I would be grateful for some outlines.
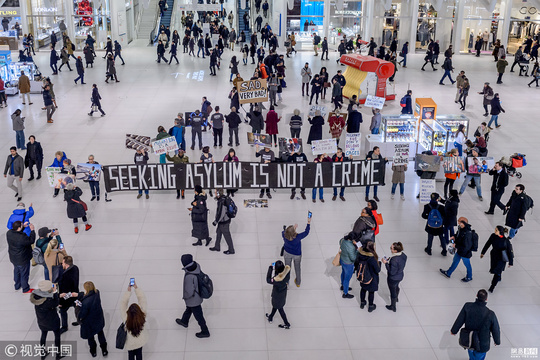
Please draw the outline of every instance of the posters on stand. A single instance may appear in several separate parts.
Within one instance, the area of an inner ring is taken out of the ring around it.
[[[260,145],[258,146],[270,145],[272,144],[272,140],[270,136],[265,134],[249,133],[248,131],[247,136],[247,140],[249,145]]]
[[[248,200],[244,200],[244,207],[247,208],[268,208],[268,200],[266,199],[246,199]]]
[[[54,183],[53,187],[56,189],[65,189],[68,183],[73,183],[74,185],[75,181],[76,183],[75,176],[69,174],[57,173],[54,176]]]
[[[102,169],[100,164],[78,163],[76,167],[76,179],[84,181],[100,181]]]
[[[299,151],[303,153],[302,140],[303,139],[291,138],[278,138],[279,152],[281,154],[285,154],[289,155]]]
[[[393,164],[395,165],[408,164],[409,160],[410,143],[397,143],[395,144],[394,145],[394,151]]]
[[[309,117],[313,117],[316,116],[316,112],[318,109],[321,113],[321,117],[322,115],[325,119],[326,118],[327,112],[327,107],[323,105],[311,105],[310,108],[309,113]]]
[[[312,149],[313,155],[327,154],[331,156],[331,155],[336,153],[337,151],[337,146],[336,139],[332,138],[333,139],[314,140],[311,145]]]
[[[59,167],[46,167],[46,169],[47,179],[50,187],[54,187],[54,182],[55,174],[59,174],[61,170],[61,168]]]
[[[172,151],[177,151],[178,149],[178,145],[175,138],[176,137],[170,136],[159,140],[156,140],[152,142],[152,147],[154,151],[155,155],[160,155],[165,154]]]
[[[440,156],[421,154],[417,154],[415,158],[415,170],[430,172],[438,172],[440,168],[441,158]]]
[[[142,136],[134,134],[126,134],[126,148],[130,149],[139,150],[143,150],[147,152],[149,152],[151,147],[150,142],[151,138],[147,136]]]
[[[434,179],[420,179],[420,196],[419,198],[421,203],[429,203],[431,199],[431,194],[436,191],[436,180]]]
[[[255,80],[243,81],[237,83],[237,87],[239,98],[240,104],[265,102],[268,101],[268,96],[267,81],[264,79],[257,79]]]
[[[453,156],[455,157],[443,157],[442,165],[444,173],[459,173],[464,172],[466,171],[464,162],[462,158],[457,156]]]
[[[467,157],[467,174],[488,174],[490,170],[494,167],[495,161],[493,157]]]
[[[379,97],[372,95],[367,95],[364,105],[364,106],[369,107],[380,109],[382,109],[384,105],[385,101],[385,98],[383,97]]]
[[[345,155],[346,157],[353,156],[360,156],[361,146],[361,133],[346,133],[345,148]]]

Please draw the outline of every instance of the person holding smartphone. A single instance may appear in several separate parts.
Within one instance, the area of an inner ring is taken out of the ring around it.
[[[386,308],[389,310],[396,312],[396,305],[400,291],[399,284],[403,279],[404,275],[404,269],[407,260],[407,256],[403,252],[403,244],[400,242],[394,242],[390,248],[392,255],[390,258],[384,257],[381,262],[385,265],[387,272],[387,281],[390,292],[391,301],[391,305],[387,305]]]
[[[307,223],[305,231],[299,234],[296,231],[298,224],[288,226],[282,233],[282,237],[284,242],[283,250],[283,254],[286,266],[291,266],[291,264],[294,260],[295,273],[296,277],[294,281],[297,287],[300,287],[301,283],[301,260],[302,256],[301,247],[301,241],[309,235],[310,230],[311,216],[308,216]]]
[[[61,333],[68,331],[68,316],[67,312],[70,307],[75,307],[75,303],[79,292],[79,270],[77,266],[73,264],[73,258],[70,256],[65,256],[62,263],[63,272],[58,283],[58,290],[60,294],[59,306],[61,322]],[[78,326],[80,322],[76,321],[71,324],[74,326]]]
[[[143,291],[139,288],[135,282],[131,286],[131,282],[120,301],[120,311],[122,319],[124,323],[127,334],[124,350],[128,350],[128,356],[129,360],[142,360],[142,349],[148,340],[148,333],[146,324],[147,308],[147,300]],[[137,303],[133,303],[128,306],[132,291],[133,288],[137,298]]]
[[[274,315],[278,311],[284,323],[279,325],[279,328],[287,329],[291,328],[284,310],[288,288],[288,283],[290,279],[290,265],[286,265],[280,260],[279,260],[269,266],[266,279],[267,283],[273,286],[271,297],[272,310],[270,314],[265,314],[268,322],[272,324]]]

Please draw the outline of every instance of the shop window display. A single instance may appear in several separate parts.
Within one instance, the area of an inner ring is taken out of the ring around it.
[[[472,3],[468,3],[464,6],[463,21],[463,27],[460,50],[465,52],[474,53],[477,40],[479,39],[481,43],[481,51],[487,52],[491,52],[494,42],[501,36],[499,23],[505,19],[501,19],[499,5],[497,4],[493,12],[489,12],[482,6]]]
[[[382,36],[382,40],[387,47],[389,46],[394,38],[398,39],[398,34],[400,22],[399,18],[400,16],[401,4],[392,4],[391,10],[385,11],[384,16],[384,20]]]
[[[426,49],[431,39],[435,40],[436,22],[437,13],[431,4],[427,3],[419,3],[418,18],[417,32],[416,43],[416,49]]]
[[[63,32],[67,31],[67,26],[64,6],[64,2],[57,0],[32,0],[30,3],[31,16],[27,17],[28,23],[29,31],[33,33],[35,40],[35,49],[44,48],[49,48],[51,41],[51,35],[55,33],[57,40],[61,42]]]
[[[109,1],[105,1],[75,0],[73,5],[74,13],[73,19],[75,28],[75,45],[80,51],[84,46],[88,35],[91,35],[96,41],[95,47],[99,49],[104,47],[106,42],[107,36],[110,36],[111,33]]]
[[[507,50],[513,54],[519,46],[523,45],[528,38],[530,36],[533,41],[538,41],[540,37],[540,15],[536,7],[532,6],[524,6],[528,4],[524,4],[514,8],[512,11],[512,20],[510,26],[508,44]]]
[[[293,8],[287,10],[287,33],[295,33],[296,49],[312,49],[313,37],[313,33],[318,33],[323,39],[323,23],[324,1],[295,0]]]
[[[349,38],[353,37],[356,38],[357,34],[362,34],[365,21],[362,11],[362,1],[345,1],[343,5],[343,10],[337,10],[334,5],[331,6],[330,13],[330,29],[331,27],[329,42],[337,47],[344,34]]]

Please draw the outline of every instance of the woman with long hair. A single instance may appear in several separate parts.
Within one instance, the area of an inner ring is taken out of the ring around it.
[[[329,75],[326,67],[322,67],[319,74],[319,78],[321,82],[322,86],[321,91],[321,99],[325,99],[327,88],[330,87],[329,79]],[[329,86],[324,86],[327,85]]]
[[[490,273],[493,274],[491,285],[488,291],[492,293],[498,282],[502,281],[502,273],[505,269],[507,261],[509,267],[513,266],[513,248],[510,240],[505,236],[508,232],[508,229],[502,226],[496,226],[494,232],[488,239],[481,252],[480,258],[483,258],[488,249],[492,247],[490,254]]]
[[[371,312],[376,309],[376,305],[374,303],[374,295],[377,290],[378,292],[380,266],[379,259],[375,249],[375,243],[372,241],[368,241],[363,247],[358,250],[357,264],[357,278],[361,285],[360,298],[361,299],[360,308],[363,309],[367,303],[368,305],[368,312]],[[368,302],[366,302],[366,294],[368,294]]]
[[[96,357],[97,344],[95,340],[95,335],[97,334],[103,357],[108,355],[107,344],[104,332],[105,322],[100,296],[100,292],[96,289],[94,283],[90,281],[86,281],[83,286],[85,291],[78,294],[79,300],[81,304],[77,317],[78,321],[81,326],[80,335],[82,339],[87,339],[92,357]]]
[[[279,325],[280,328],[286,329],[290,329],[290,324],[287,319],[284,307],[286,303],[286,299],[288,286],[288,282],[290,279],[290,266],[284,264],[280,259],[273,264],[269,266],[267,274],[267,283],[273,286],[271,297],[272,310],[270,314],[266,313],[267,322],[272,323],[274,315],[278,311],[284,323]]]
[[[462,124],[460,124],[457,130],[454,135],[454,139],[455,139],[454,143],[454,147],[458,149],[459,154],[460,158],[463,154],[463,144],[464,144],[466,140],[465,131],[464,132],[465,126]]]
[[[128,351],[128,360],[142,360],[142,347],[148,342],[148,334],[145,327],[146,323],[147,302],[146,297],[142,290],[141,291],[135,282],[133,286],[129,285],[120,302],[120,308],[122,319],[125,324],[125,328],[127,332],[127,336],[124,349]],[[134,288],[138,303],[132,303],[128,308],[132,287]]]
[[[57,265],[62,265],[63,259],[67,254],[65,250],[59,248],[59,244],[58,239],[54,238],[50,240],[44,253],[45,266],[47,267],[49,277],[52,282],[56,283],[58,282],[58,278],[53,279],[53,275],[52,268]]]
[[[235,150],[234,148],[230,148],[226,156],[224,157],[223,162],[239,162],[239,160],[237,156],[236,155]],[[226,190],[227,196],[231,196],[234,197],[234,193],[238,191],[238,189],[228,189]]]

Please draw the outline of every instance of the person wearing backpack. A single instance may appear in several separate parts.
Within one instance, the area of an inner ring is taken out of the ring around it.
[[[452,335],[460,334],[460,345],[462,345],[462,336],[466,337],[471,331],[475,332],[477,336],[472,338],[477,340],[474,347],[468,349],[469,360],[480,360],[485,359],[486,354],[490,348],[490,338],[492,335],[495,345],[501,345],[500,329],[497,317],[493,311],[486,307],[488,296],[487,290],[482,289],[478,291],[476,301],[465,303],[461,310],[450,331]],[[465,325],[463,329],[460,328]]]
[[[374,303],[374,295],[376,291],[378,291],[379,280],[380,264],[375,248],[375,244],[373,241],[369,241],[358,250],[358,255],[355,263],[357,271],[357,279],[360,283],[361,288],[360,295],[360,308],[363,309],[367,303],[368,305],[368,312],[372,312],[376,309],[376,305]],[[366,302],[366,293],[368,293],[368,302]]]
[[[447,270],[440,269],[440,273],[447,278],[450,278],[452,274],[459,264],[462,259],[467,271],[466,277],[460,280],[465,283],[472,280],[472,268],[470,263],[470,259],[473,251],[477,251],[478,241],[478,235],[472,230],[467,218],[461,216],[458,220],[458,230],[455,235],[449,239],[454,240],[452,244],[456,251],[454,255],[453,261],[449,269]]]
[[[305,231],[299,234],[296,231],[298,224],[288,226],[282,233],[282,238],[284,242],[283,249],[283,255],[286,265],[290,266],[294,260],[295,273],[296,277],[294,281],[297,287],[300,287],[301,283],[301,260],[302,256],[301,245],[301,241],[309,235],[310,229],[311,218],[308,217]]]
[[[377,225],[376,219],[373,215],[372,211],[367,207],[362,210],[360,216],[356,221],[353,226],[353,233],[355,233],[357,240],[361,241],[363,246],[368,241],[375,241],[375,232]]]
[[[413,114],[412,103],[412,90],[408,90],[405,96],[400,100],[400,104],[402,108],[401,113],[402,114]]]
[[[223,194],[223,189],[219,189],[217,192],[218,196],[216,200],[217,200],[217,204],[215,220],[212,224],[217,227],[216,232],[216,239],[214,247],[213,247],[208,250],[215,251],[220,251],[220,244],[222,235],[223,235],[228,246],[228,250],[224,251],[224,254],[235,254],[235,252],[231,234],[230,231],[231,216],[232,214],[230,208],[232,207],[237,208],[231,198]],[[234,212],[234,217],[236,214]]]
[[[525,187],[521,184],[517,184],[510,198],[507,203],[503,214],[506,214],[506,218],[505,225],[509,227],[510,229],[508,238],[510,239],[514,238],[517,233],[519,228],[523,226],[523,222],[525,221],[525,215],[528,210],[533,207],[534,204],[532,199],[528,195],[524,193]]]
[[[183,299],[186,305],[186,309],[181,318],[176,319],[177,324],[187,328],[188,326],[191,315],[193,314],[198,323],[202,330],[194,335],[199,338],[206,338],[211,337],[203,314],[202,306],[203,298],[200,289],[199,276],[202,272],[199,264],[193,260],[193,256],[190,254],[185,254],[181,256],[181,263],[185,272],[183,284]]]
[[[446,247],[447,245],[444,234],[445,207],[439,203],[440,197],[438,193],[432,193],[430,202],[424,206],[422,218],[427,220],[425,230],[428,235],[427,246],[424,250],[428,255],[432,256],[432,246],[434,235],[439,237],[442,249],[441,254],[445,257],[447,253]]]
[[[286,303],[286,299],[288,288],[288,283],[290,279],[290,266],[284,264],[281,260],[277,260],[275,263],[269,266],[266,279],[267,283],[273,286],[271,296],[272,310],[270,314],[265,314],[268,322],[271,323],[276,312],[278,310],[284,323],[277,326],[280,328],[287,329],[291,328],[283,308]]]
[[[508,263],[508,267],[513,267],[513,258],[514,258],[512,245],[509,239],[505,236],[508,232],[508,229],[500,225],[495,227],[495,231],[491,235],[482,249],[480,258],[483,258],[488,249],[492,247],[490,254],[490,273],[494,275],[489,290],[488,291],[492,294],[498,282],[502,281],[502,273],[505,269],[507,261]]]

